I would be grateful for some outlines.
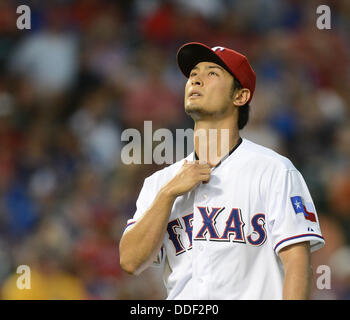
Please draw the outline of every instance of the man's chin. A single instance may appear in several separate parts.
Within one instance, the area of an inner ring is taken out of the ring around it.
[[[199,118],[205,116],[207,116],[213,114],[200,105],[196,105],[192,104],[193,105],[189,105],[185,106],[185,110],[186,114],[190,115],[192,117]]]
[[[202,115],[203,109],[203,108],[199,106],[195,106],[191,105],[193,106],[186,106],[185,109],[186,114],[192,117],[193,118],[197,118],[201,113]]]
[[[203,109],[202,107],[198,105],[190,104],[191,105],[186,105],[185,108],[185,112],[188,113],[197,112],[201,110],[202,109]]]
[[[204,107],[200,104],[194,103],[187,103],[189,104],[185,105],[185,111],[187,114],[198,113],[205,113],[206,111]]]

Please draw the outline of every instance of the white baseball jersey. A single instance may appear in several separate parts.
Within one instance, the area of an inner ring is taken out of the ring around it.
[[[194,189],[176,199],[173,205],[158,261],[163,268],[164,281],[168,295],[167,299],[198,299],[202,300],[215,299],[282,299],[282,292],[284,275],[283,266],[278,254],[281,249],[289,245],[309,240],[312,251],[322,247],[325,243],[320,231],[319,222],[313,202],[303,177],[288,159],[269,149],[243,138],[237,147],[212,170],[209,183],[205,184],[201,183]],[[159,190],[181,169],[184,159],[156,172],[145,180],[136,204],[137,209],[133,219],[128,220],[127,228],[131,228],[150,206]],[[194,152],[186,158],[189,162],[194,160]]]

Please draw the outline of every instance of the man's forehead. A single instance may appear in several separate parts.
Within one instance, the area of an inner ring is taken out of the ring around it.
[[[205,61],[203,61],[198,63],[191,69],[194,70],[202,68],[207,69],[213,68],[217,68],[227,72],[224,68],[217,64],[213,62]]]

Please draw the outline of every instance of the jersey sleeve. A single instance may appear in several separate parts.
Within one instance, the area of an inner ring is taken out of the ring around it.
[[[150,181],[150,177],[149,177],[145,179],[137,200],[136,203],[136,210],[132,218],[128,219],[127,222],[124,232],[124,233],[131,228],[144,213],[145,213],[152,203],[155,197],[155,195],[153,195],[154,191],[152,187],[152,183]]]
[[[319,222],[315,207],[307,186],[302,176],[298,170],[294,169],[283,169],[276,176],[272,178],[271,187],[269,191],[267,207],[267,216],[268,230],[272,238],[272,243],[275,253],[278,254],[281,249],[292,244],[306,241],[310,242],[311,253],[312,252],[324,246],[325,242],[320,229]]]
[[[152,176],[145,179],[143,186],[139,194],[138,198],[136,202],[136,210],[132,218],[128,219],[124,231],[124,233],[132,227],[143,215],[148,209],[151,205],[155,198],[157,194],[156,185],[154,180]],[[155,260],[152,264],[154,266],[161,266],[165,258],[165,250],[162,246]]]

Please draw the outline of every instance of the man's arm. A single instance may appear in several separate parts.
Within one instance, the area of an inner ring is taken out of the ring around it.
[[[282,249],[279,253],[281,259],[284,267],[285,274],[283,290],[283,299],[288,300],[302,300],[309,299],[312,277],[312,272],[310,258],[310,246],[309,242],[303,242],[288,246]]]
[[[201,182],[205,182],[209,181],[210,175],[210,166],[207,164],[199,164],[199,161],[189,163],[185,160],[184,164],[174,178],[169,181],[158,193],[152,204],[139,220],[128,230],[124,234],[119,245],[121,267],[128,273],[136,275],[140,273],[150,265],[160,250],[173,204],[177,197],[189,191],[195,187]]]

